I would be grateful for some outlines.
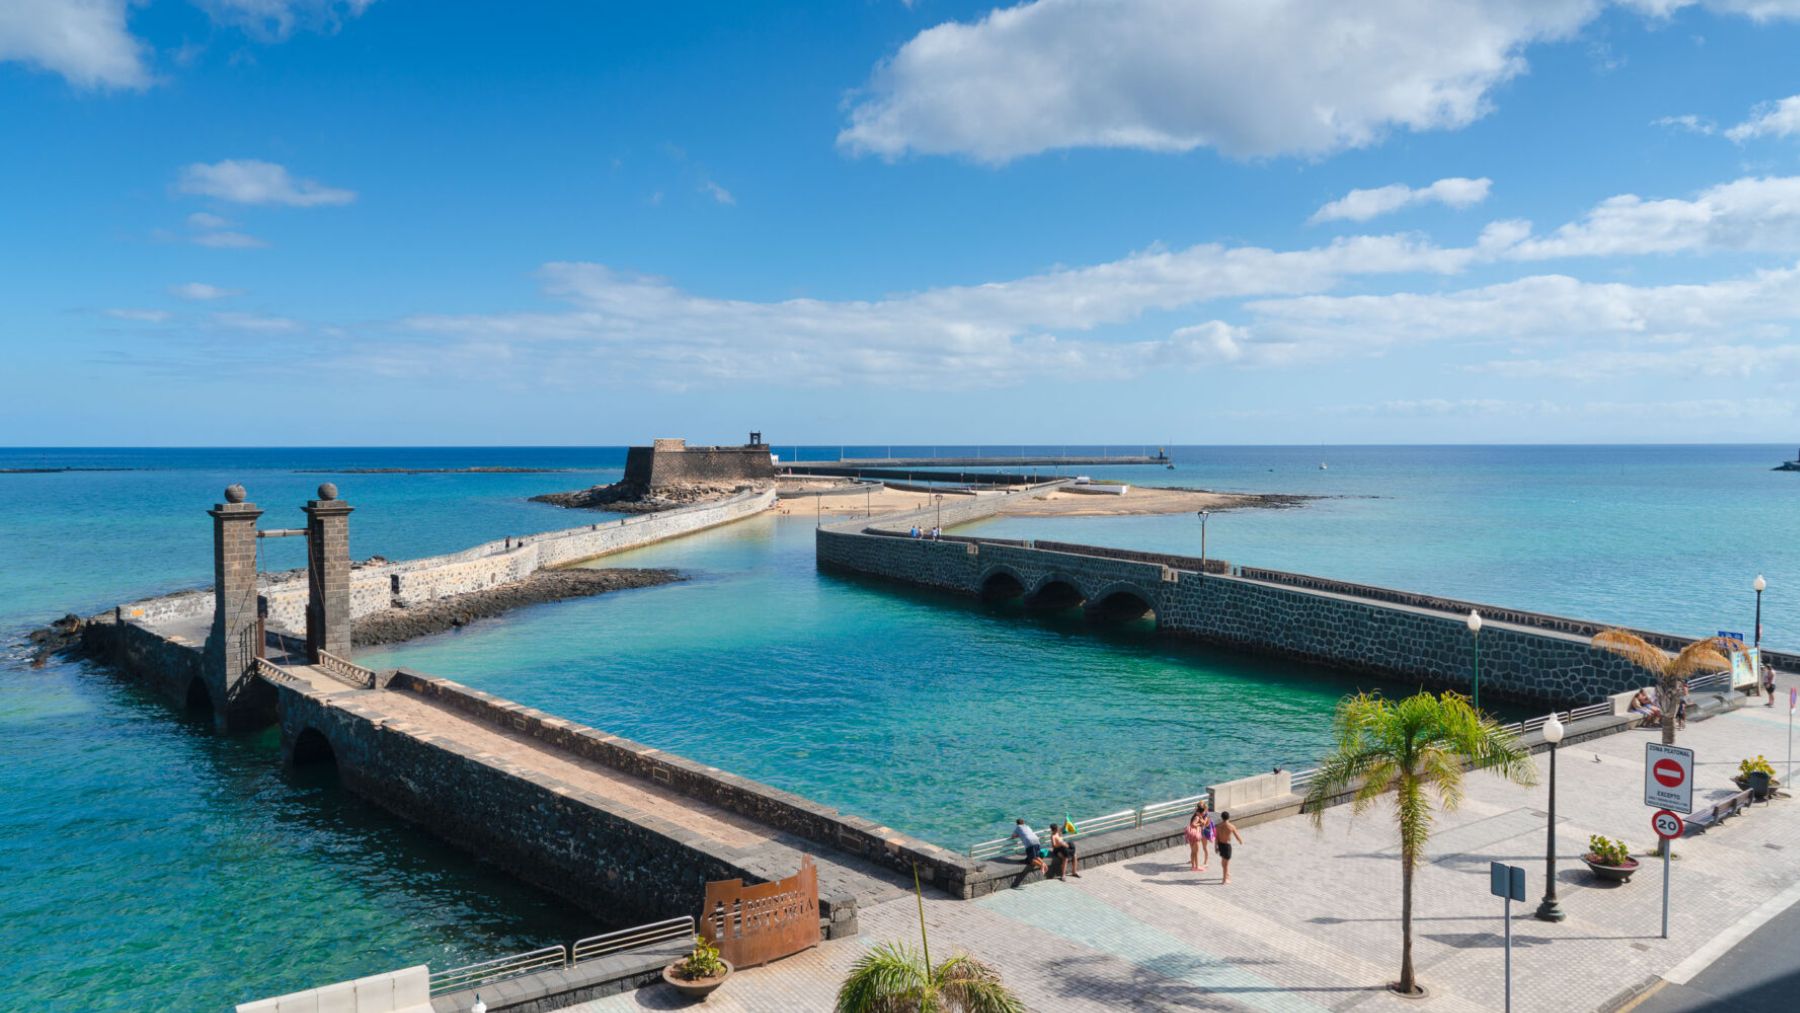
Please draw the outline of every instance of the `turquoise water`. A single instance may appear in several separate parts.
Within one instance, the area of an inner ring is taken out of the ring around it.
[[[217,1008],[246,998],[425,960],[443,968],[604,927],[348,797],[333,784],[280,773],[272,734],[221,739],[129,686],[78,663],[23,669],[12,641],[29,624],[208,579],[208,507],[228,481],[244,481],[272,527],[298,524],[300,503],[328,476],[354,506],[353,552],[403,558],[574,523],[574,516],[524,498],[616,476],[622,449],[0,451],[0,468],[51,465],[130,467],[131,471],[0,476],[0,629],[12,661],[0,664],[0,751],[0,947],[13,971],[7,1003],[69,1009]],[[1305,761],[1321,747],[1322,718],[1350,682],[1321,672],[1157,643],[1143,628],[1098,632],[1072,616],[1045,619],[817,573],[805,519],[766,518],[606,561],[683,567],[690,582],[539,607],[383,655],[765,780],[954,846],[988,835],[1012,816],[1079,816],[1198,791],[1208,781]],[[1209,552],[1226,559],[1684,631],[1749,628],[1752,576],[1767,574],[1766,640],[1800,648],[1800,510],[1800,476],[1766,471],[1793,447],[1639,448],[1177,448],[1177,469],[1107,469],[1136,482],[1331,495],[1300,510],[1221,513],[1209,521]],[[1193,517],[998,520],[977,530],[1191,552],[1199,546]],[[578,469],[549,475],[314,475],[294,469],[490,464]],[[268,568],[298,565],[298,545],[271,543]],[[836,448],[800,448],[806,459],[836,457]]]

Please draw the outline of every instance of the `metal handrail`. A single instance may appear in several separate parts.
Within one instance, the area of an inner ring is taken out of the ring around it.
[[[1145,824],[1184,815],[1207,795],[1197,795],[1160,803],[1155,803],[1077,822],[1078,833],[1096,833],[1128,827],[1139,827]],[[969,857],[979,860],[1006,855],[1023,849],[1017,838],[1010,837],[979,842],[966,849]],[[1557,712],[1558,719],[1564,723],[1611,714],[1613,704],[1609,700]],[[1302,795],[1318,773],[1318,767],[1290,772],[1290,792]],[[1520,736],[1540,730],[1549,718],[1545,715],[1501,726]],[[1701,680],[1691,680],[1690,687],[1698,685]],[[1725,673],[1705,678],[1725,677]]]
[[[563,946],[557,945],[430,974],[430,994],[436,995],[485,985],[549,967],[563,967],[567,965],[567,952]]]
[[[691,939],[695,933],[693,916],[686,915],[675,918],[584,938],[574,942],[570,948],[569,966],[617,952],[675,939]]]

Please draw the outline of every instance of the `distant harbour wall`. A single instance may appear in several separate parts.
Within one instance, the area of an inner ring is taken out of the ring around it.
[[[775,502],[774,490],[746,490],[724,500],[625,517],[584,526],[484,543],[459,552],[405,561],[362,566],[352,570],[350,590],[352,620],[396,607],[410,607],[439,598],[477,591],[524,579],[541,569],[566,566],[735,521],[767,509]],[[258,593],[267,600],[270,628],[294,634],[304,629],[308,593],[306,570],[264,575]],[[121,618],[146,623],[208,616],[214,608],[210,591],[188,591],[120,606]]]

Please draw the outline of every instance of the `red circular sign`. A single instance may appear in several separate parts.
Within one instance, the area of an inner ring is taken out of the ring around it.
[[[1681,836],[1684,828],[1684,824],[1679,815],[1665,808],[1653,814],[1652,821],[1652,827],[1657,836],[1664,839],[1673,839]]]
[[[1653,777],[1661,784],[1666,787],[1677,787],[1683,782],[1685,775],[1681,764],[1674,760],[1665,758],[1656,762],[1652,769]]]

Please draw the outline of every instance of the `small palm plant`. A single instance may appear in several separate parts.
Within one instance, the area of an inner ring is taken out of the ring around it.
[[[883,943],[872,948],[856,961],[839,991],[836,1004],[836,1013],[1024,1013],[1026,1007],[1002,984],[995,970],[973,957],[960,953],[935,966],[930,961],[918,875],[915,867],[915,892],[918,898],[923,956],[900,943]]]
[[[1648,670],[1656,676],[1661,707],[1661,734],[1663,745],[1674,745],[1676,734],[1676,717],[1680,682],[1702,671],[1728,670],[1730,662],[1720,649],[1721,643],[1728,649],[1744,649],[1743,643],[1729,638],[1713,638],[1693,642],[1676,654],[1668,653],[1636,635],[1620,629],[1607,629],[1592,637],[1592,646],[1621,656]]]
[[[1321,762],[1304,802],[1316,828],[1321,827],[1324,806],[1346,791],[1353,791],[1352,814],[1358,815],[1391,790],[1401,845],[1402,875],[1402,953],[1400,979],[1392,988],[1404,995],[1418,994],[1412,951],[1412,915],[1415,871],[1431,832],[1435,812],[1429,792],[1443,811],[1454,811],[1462,801],[1464,767],[1487,769],[1517,785],[1535,784],[1536,768],[1514,734],[1478,712],[1460,694],[1423,692],[1396,702],[1365,693],[1347,697],[1339,703],[1334,720],[1335,750]]]

